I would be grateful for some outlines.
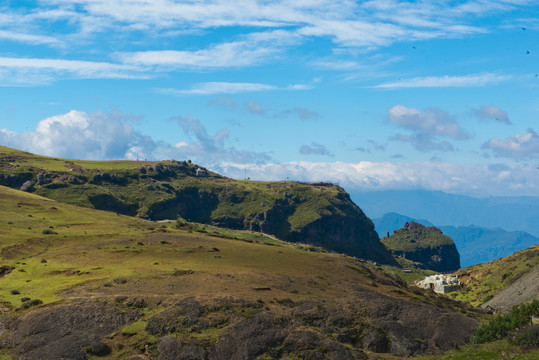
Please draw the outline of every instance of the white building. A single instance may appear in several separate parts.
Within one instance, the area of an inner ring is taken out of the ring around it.
[[[439,274],[427,277],[422,280],[417,282],[416,285],[422,288],[431,289],[439,293],[448,293],[460,289],[461,285],[459,280],[457,276],[448,276]]]

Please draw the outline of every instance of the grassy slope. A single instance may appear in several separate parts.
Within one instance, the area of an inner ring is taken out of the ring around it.
[[[510,256],[489,262],[490,263],[481,264],[462,269],[458,273],[462,283],[465,285],[460,291],[453,293],[452,297],[461,300],[469,302],[474,305],[479,305],[485,302],[513,283],[531,269],[539,265],[539,245],[517,252]]]
[[[261,231],[292,241],[306,241],[307,236],[315,244],[357,256],[392,264],[393,259],[378,240],[372,223],[350,199],[344,189],[330,184],[315,186],[293,182],[266,182],[233,180],[210,172],[204,177],[195,176],[197,165],[185,162],[171,161],[155,162],[111,161],[104,162],[69,160],[40,156],[0,146],[0,185],[4,175],[18,175],[17,188],[28,178],[35,182],[38,174],[48,173],[50,183],[35,186],[35,194],[59,201],[86,207],[111,210],[124,214],[153,219],[176,219],[179,215],[194,222],[207,223],[223,227]],[[335,234],[335,239],[329,239],[328,234],[316,232],[333,225],[331,234]],[[347,221],[345,228],[354,229],[340,234],[339,224],[344,224],[343,220]],[[96,180],[104,171],[111,179]],[[326,221],[332,224],[317,224]],[[306,230],[309,225],[312,229]]]
[[[82,285],[90,289],[117,278],[168,276],[178,270],[191,270],[203,276],[219,273],[235,274],[259,270],[270,273],[281,272],[306,276],[319,266],[320,258],[330,256],[338,258],[340,256],[328,254],[310,246],[298,244],[290,245],[258,233],[227,230],[205,225],[189,224],[186,230],[176,229],[175,222],[157,223],[107,212],[77,207],[0,186],[0,218],[2,222],[0,233],[0,252],[3,265],[15,267],[11,273],[3,277],[0,295],[6,306],[18,308],[22,297],[40,299],[46,303],[64,298],[61,292]],[[12,295],[11,290],[18,290],[20,294]],[[51,231],[57,234],[43,234]]]
[[[163,181],[169,182],[176,189],[196,187],[202,191],[225,190],[227,196],[233,198],[232,202],[227,202],[212,210],[212,217],[236,215],[242,217],[266,210],[269,205],[282,198],[285,192],[293,192],[298,201],[310,201],[308,206],[300,206],[290,218],[292,229],[298,229],[324,215],[339,213],[339,209],[330,209],[335,202],[334,198],[341,192],[340,188],[333,186],[314,186],[293,182],[283,182],[239,181],[223,177],[209,171],[209,177],[193,177],[194,173],[198,165],[188,163],[183,169],[184,175],[176,173],[177,178],[163,176]],[[141,165],[155,166],[161,164],[176,167],[173,162],[94,161],[69,160],[36,155],[18,150],[0,146],[0,154],[5,153],[4,158],[13,158],[12,166],[7,167],[5,162],[1,168],[15,173],[34,172],[57,172],[83,176],[90,179],[97,174],[108,171],[112,174],[127,175],[137,174]],[[101,193],[105,186],[106,192],[130,203],[137,202],[141,207],[140,216],[147,217],[145,212],[152,204],[172,199],[175,195],[162,191],[148,191],[147,185],[155,184],[156,180],[151,177],[152,172],[148,171],[148,178],[127,184],[117,184],[109,182],[102,184],[72,184],[72,186],[46,186],[38,189],[37,194],[60,201],[87,207],[96,207],[88,199],[88,195]],[[177,213],[162,211],[155,214],[160,218],[168,218],[176,219]]]
[[[5,312],[21,311],[22,298],[40,299],[44,306],[72,299],[116,299],[120,296],[141,296],[157,303],[170,304],[186,296],[233,296],[254,301],[262,300],[272,308],[280,301],[300,301],[308,299],[322,299],[330,303],[337,301],[356,301],[351,290],[358,285],[383,294],[444,307],[475,316],[468,308],[446,301],[439,295],[414,289],[396,289],[382,272],[358,260],[342,255],[327,253],[307,245],[285,243],[258,233],[227,230],[199,224],[186,224],[183,229],[176,229],[176,222],[154,222],[56,202],[45,198],[0,186],[0,265],[13,266],[12,272],[0,278],[0,300]],[[148,317],[160,310],[153,307],[145,310],[145,317],[112,335],[110,342],[118,341],[125,345],[125,351],[110,356],[119,359],[133,349],[156,340],[143,331]],[[219,331],[214,329],[195,336],[216,337]],[[42,234],[51,230],[58,234]],[[272,291],[259,291],[268,288]]]

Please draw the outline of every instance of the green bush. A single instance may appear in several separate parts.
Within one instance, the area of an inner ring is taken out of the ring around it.
[[[513,342],[518,345],[525,347],[530,347],[539,348],[539,326],[535,325],[531,325],[524,328],[514,337]]]
[[[475,331],[475,335],[471,338],[472,343],[483,343],[493,341],[507,336],[511,332],[524,325],[530,323],[532,315],[539,316],[539,301],[535,300],[528,304],[522,304],[519,306],[514,306],[511,312],[505,315],[499,315],[487,323],[479,327]]]

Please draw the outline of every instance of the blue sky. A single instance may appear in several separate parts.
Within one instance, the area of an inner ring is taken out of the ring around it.
[[[425,189],[480,196],[499,195],[539,195],[539,6],[534,1],[516,0],[432,1],[346,1],[312,0],[284,1],[76,0],[6,1],[0,5],[0,143],[45,155],[94,159],[189,159],[231,177],[270,180],[331,180],[354,190]]]

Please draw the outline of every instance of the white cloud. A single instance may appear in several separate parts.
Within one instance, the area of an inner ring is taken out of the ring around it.
[[[412,131],[412,135],[397,134],[393,139],[412,143],[416,149],[421,151],[436,150],[442,150],[444,151],[453,150],[453,146],[446,140],[439,141],[440,136],[458,140],[468,139],[468,135],[463,131],[454,118],[444,111],[439,109],[428,109],[422,112],[414,108],[409,108],[402,105],[396,105],[388,109],[388,120],[393,123],[404,129]]]
[[[214,169],[229,177],[238,178],[243,178],[246,170],[250,179],[265,180],[327,181],[338,183],[349,191],[405,190],[410,189],[440,190],[448,192],[480,196],[498,195],[496,196],[539,195],[539,173],[535,166],[521,166],[517,165],[505,166],[495,166],[487,164],[459,164],[448,162],[404,162],[400,163],[378,162],[360,162],[356,163],[334,162],[288,162],[278,164],[274,163],[260,164],[224,163]]]
[[[239,150],[233,147],[227,145],[229,135],[229,131],[225,128],[218,131],[213,136],[209,135],[205,126],[198,118],[189,115],[187,116],[178,116],[170,119],[179,125],[187,136],[195,137],[192,142],[184,141],[179,142],[172,147],[171,152],[177,158],[192,158],[199,163],[207,166],[216,164],[222,161],[247,162],[259,162],[271,160],[269,156],[262,153]]]
[[[241,83],[219,82],[208,82],[206,83],[199,83],[194,85],[189,89],[180,90],[178,89],[155,89],[156,92],[172,95],[201,95],[224,94],[230,94],[246,92],[254,92],[270,90],[274,90],[278,88],[272,85],[257,83]]]
[[[52,37],[40,35],[36,35],[16,32],[3,30],[0,30],[0,40],[7,40],[26,43],[35,44],[60,44],[61,42],[57,39]]]
[[[491,105],[483,105],[478,109],[473,109],[473,113],[479,118],[484,119],[491,119],[502,122],[508,124],[512,124],[506,112],[499,108],[495,106]]]
[[[528,129],[526,133],[522,134],[516,134],[505,139],[493,138],[489,140],[482,145],[482,149],[487,149],[493,151],[496,157],[518,158],[523,159],[539,159],[539,134],[532,129]]]
[[[390,89],[413,88],[453,87],[481,87],[502,82],[510,79],[510,77],[489,73],[484,74],[476,74],[460,76],[427,77],[419,77],[396,82],[386,83],[374,86],[372,88]]]
[[[297,86],[289,86],[281,88],[273,85],[258,83],[247,83],[225,82],[206,82],[204,83],[200,83],[194,84],[190,89],[180,89],[162,88],[154,89],[154,91],[159,93],[177,96],[192,95],[202,95],[225,94],[231,94],[249,92],[256,92],[272,90],[307,90],[311,88],[299,85]]]
[[[298,43],[299,36],[289,31],[278,30],[263,33],[253,33],[243,36],[241,40],[216,44],[204,49],[192,51],[163,50],[157,51],[146,51],[127,53],[118,53],[114,55],[121,61],[126,64],[150,66],[165,70],[178,68],[189,69],[226,68],[242,67],[260,64],[269,61],[286,47]]]
[[[328,37],[339,46],[362,47],[376,47],[385,46],[397,41],[406,41],[436,38],[449,38],[485,32],[489,30],[473,25],[479,17],[485,17],[495,13],[504,14],[527,4],[507,1],[469,1],[463,4],[449,2],[369,1],[364,2],[320,0],[287,1],[283,0],[271,1],[243,0],[241,2],[222,0],[180,1],[166,0],[51,0],[39,2],[39,6],[13,11],[5,10],[10,24],[33,28],[41,26],[45,29],[49,28],[51,22],[69,20],[68,24],[87,36],[94,32],[110,31],[114,35],[122,35],[130,31],[141,31],[165,35],[171,32],[189,29],[211,30],[222,27],[239,27],[282,31],[292,29],[291,33],[312,37]]]
[[[248,162],[263,162],[271,159],[267,154],[237,149],[228,145],[229,132],[226,128],[218,131],[213,135],[208,134],[205,125],[195,117],[189,116],[184,117],[180,116],[171,119],[181,127],[184,133],[174,145],[157,141],[136,131],[131,123],[136,122],[139,118],[114,111],[109,114],[101,113],[88,114],[81,111],[73,110],[67,113],[54,116],[41,120],[33,131],[18,133],[5,129],[0,129],[0,144],[44,155],[75,159],[109,160],[114,159],[185,159],[190,158],[205,166],[214,165],[221,161]],[[187,140],[192,137],[191,141]]]
[[[131,125],[122,120],[122,116],[117,114],[94,113],[89,115],[80,111],[73,110],[65,114],[53,116],[40,121],[35,130],[19,134],[4,131],[0,132],[0,142],[43,155],[83,159],[106,159],[125,158],[127,153],[136,143],[139,136]]]
[[[0,85],[35,84],[48,83],[59,77],[69,78],[73,77],[82,78],[145,78],[148,76],[141,73],[142,69],[136,66],[110,63],[104,62],[96,62],[76,60],[48,59],[40,58],[24,58],[0,57]]]

